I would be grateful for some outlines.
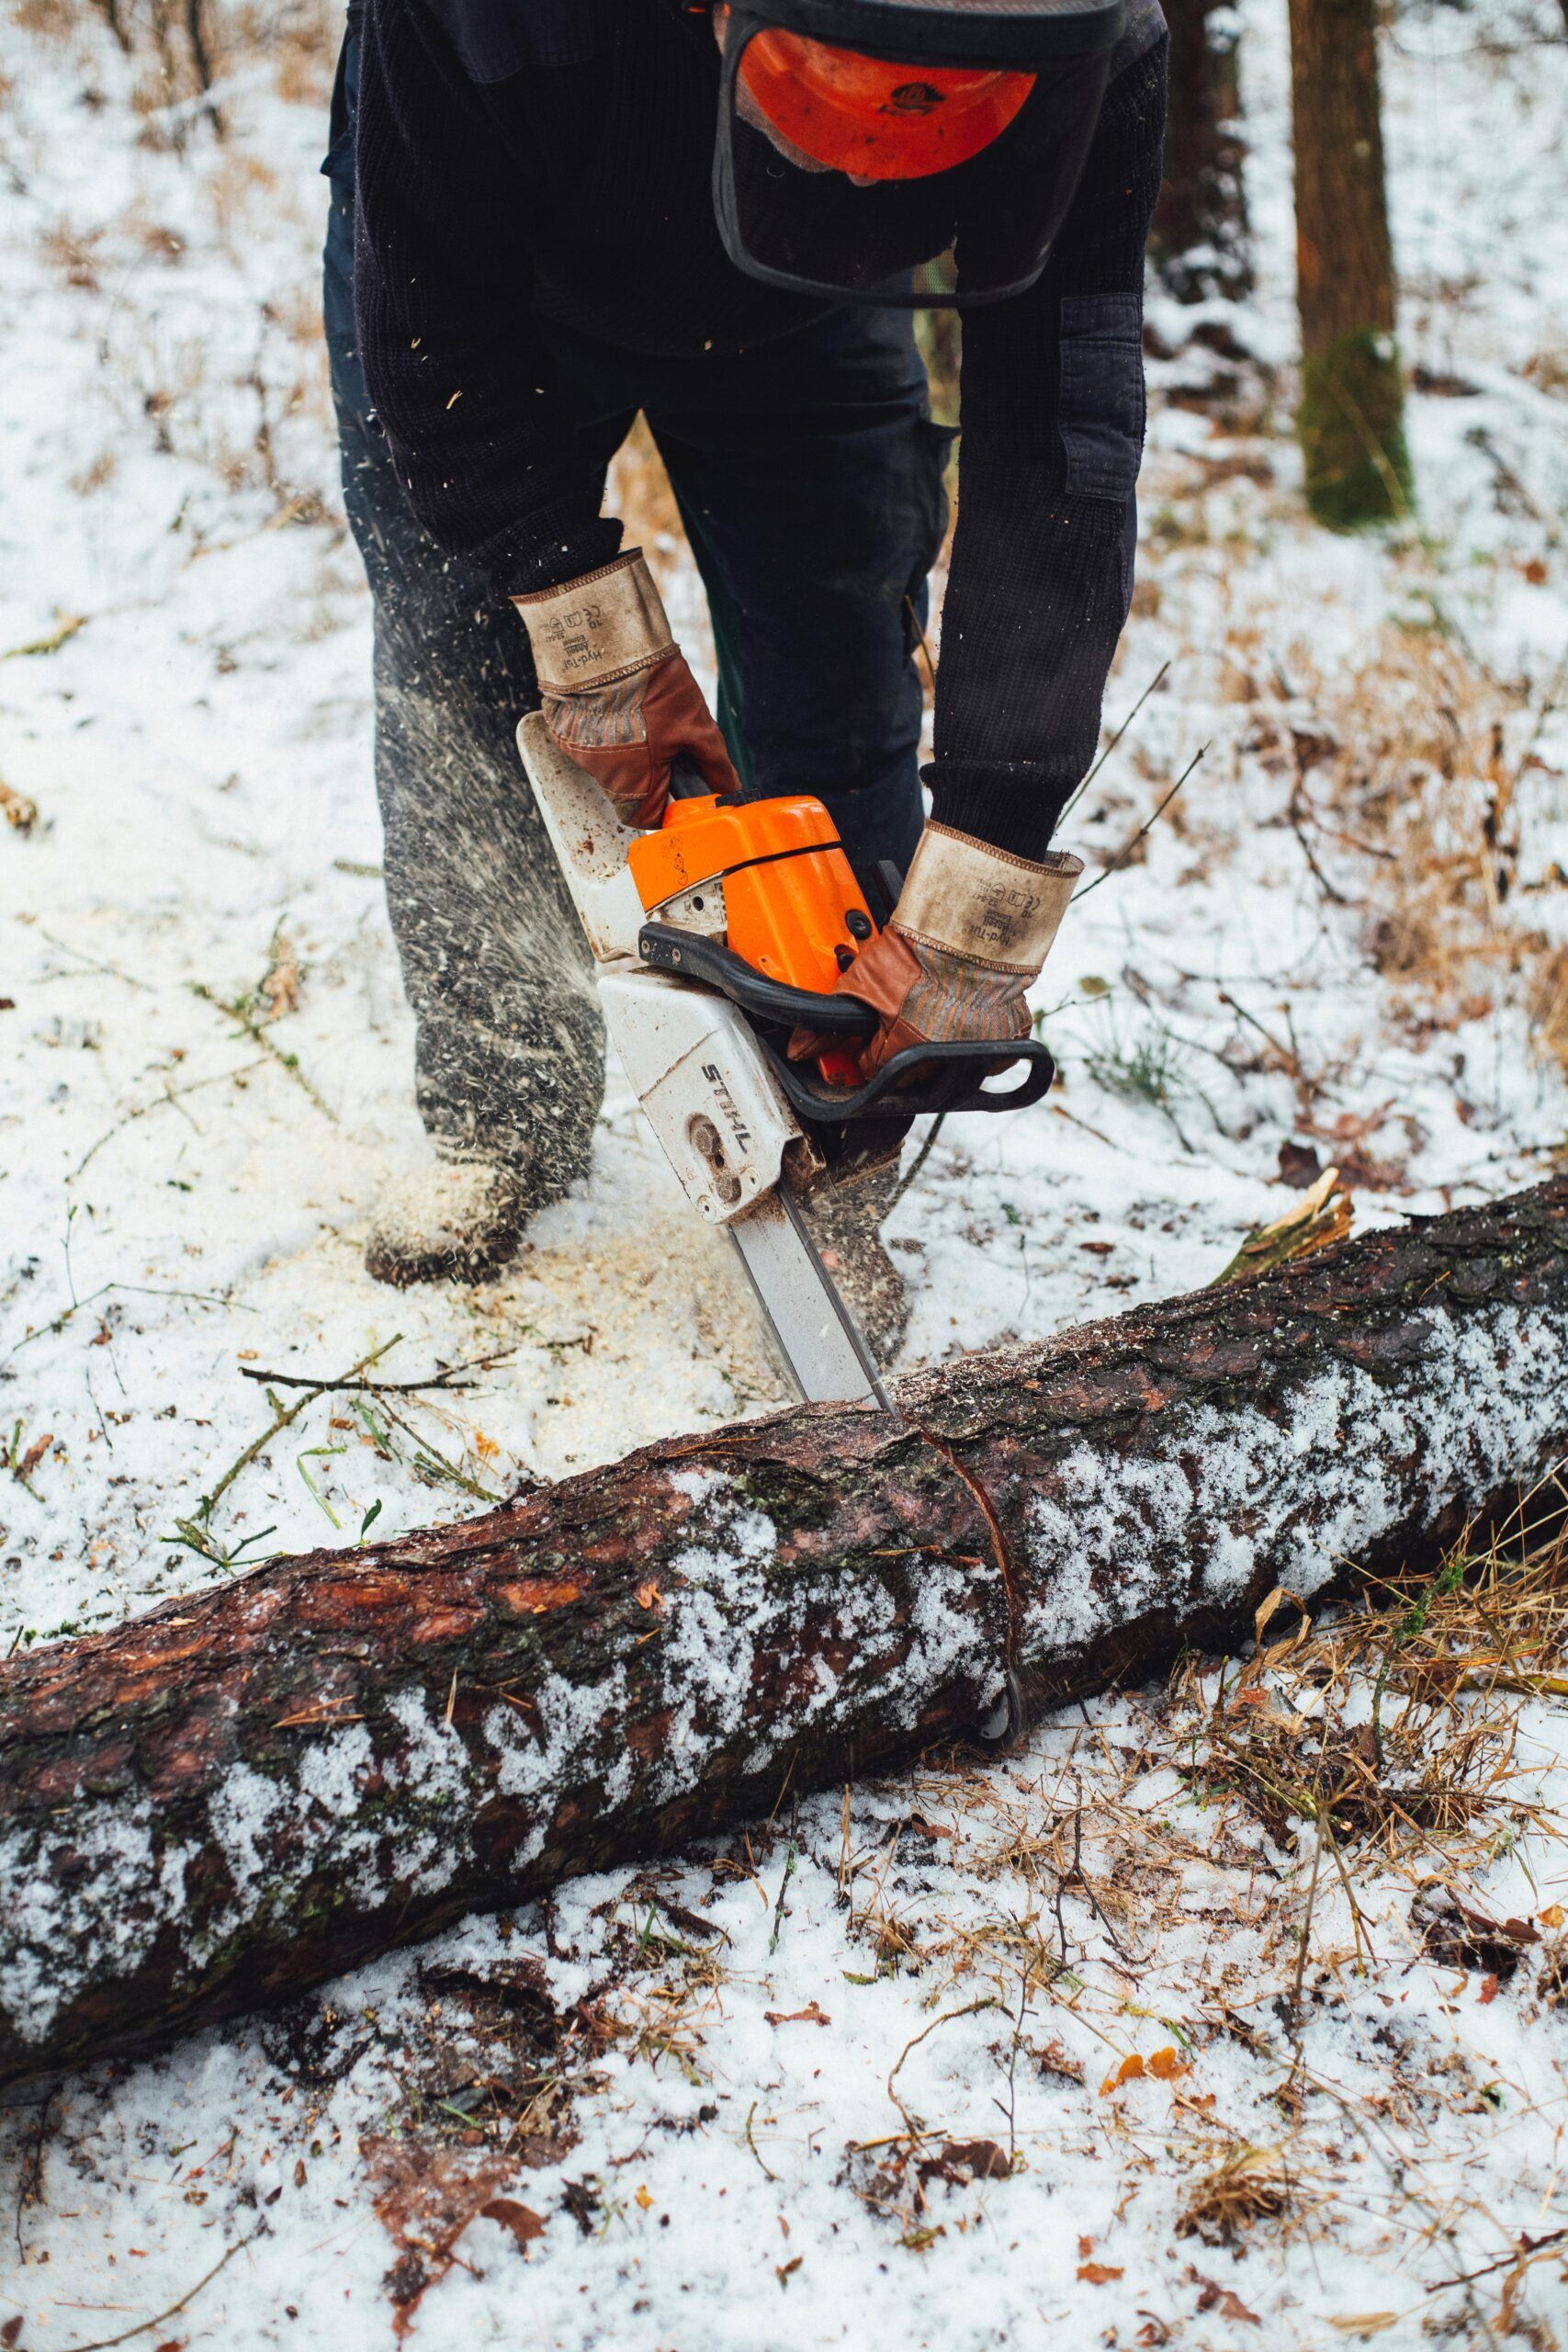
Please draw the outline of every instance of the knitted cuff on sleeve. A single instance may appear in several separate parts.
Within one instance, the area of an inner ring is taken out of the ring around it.
[[[1077,786],[1077,777],[1065,777],[1049,763],[994,763],[940,760],[922,768],[921,779],[932,790],[932,820],[1022,858],[1037,862],[1044,856],[1056,821]]]

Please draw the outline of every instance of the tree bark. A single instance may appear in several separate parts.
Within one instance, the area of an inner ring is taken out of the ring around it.
[[[1166,16],[1169,32],[1169,88],[1164,175],[1151,233],[1151,254],[1164,287],[1184,304],[1199,304],[1217,295],[1238,300],[1250,291],[1253,280],[1244,180],[1238,66],[1239,28],[1234,8],[1216,0],[1167,0]]]
[[[536,1895],[564,1876],[683,1846],[795,1792],[903,1764],[936,1741],[1003,1736],[1027,1711],[1161,1668],[1180,1645],[1232,1643],[1271,1587],[1321,1593],[1346,1560],[1383,1570],[1422,1552],[1553,1464],[1568,1441],[1568,1178],[1498,1204],[1371,1234],[1264,1278],[1154,1306],[1021,1353],[976,1356],[897,1384],[895,1412],[812,1407],[649,1449],[470,1522],[375,1547],[282,1560],[107,1632],[0,1668],[0,2075],[9,2078],[118,2052],[286,1996],[477,1907]]]
[[[1377,0],[1290,0],[1299,306],[1303,345],[1303,378],[1297,427],[1304,459],[1308,502],[1317,519],[1339,529],[1403,517],[1413,509],[1413,481],[1404,430],[1402,377],[1395,338],[1394,274],[1387,208],[1376,45]]]

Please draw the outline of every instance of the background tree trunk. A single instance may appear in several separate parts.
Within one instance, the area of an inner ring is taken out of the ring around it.
[[[1168,107],[1163,181],[1151,234],[1150,254],[1164,288],[1183,304],[1198,304],[1216,295],[1237,300],[1251,291],[1253,277],[1243,170],[1245,146],[1240,126],[1239,27],[1234,8],[1216,0],[1167,0],[1166,15],[1170,35]]]
[[[1396,345],[1394,278],[1387,209],[1376,44],[1376,0],[1290,0],[1299,302],[1303,346],[1302,390],[1296,426],[1304,458],[1308,503],[1317,519],[1339,529],[1398,518],[1411,512],[1415,493],[1403,423],[1403,385]]]
[[[1344,1562],[1388,1569],[1554,1466],[1568,1440],[1568,1178],[1506,1202],[1375,1233],[1268,1276],[1154,1306],[1020,1354],[976,1356],[898,1384],[894,1413],[813,1407],[653,1448],[470,1522],[369,1548],[284,1559],[120,1626],[0,1667],[0,2080],[151,2045],[172,2031],[281,1998],[477,1907],[520,1900],[571,1874],[682,1847],[797,1792],[905,1762],[938,1740],[1004,1735],[1028,1710],[1161,1668],[1180,1645],[1234,1642],[1276,1584],[1303,1598],[1325,1589]]]

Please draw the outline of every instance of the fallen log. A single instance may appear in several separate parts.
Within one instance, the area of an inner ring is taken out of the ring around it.
[[[894,1413],[813,1407],[650,1448],[470,1522],[364,1549],[283,1559],[104,1633],[10,1661],[0,1671],[0,2079],[149,2047],[172,2032],[282,1998],[466,1912],[536,1894],[564,1876],[674,1849],[806,1790],[905,1762],[936,1741],[1003,1736],[1023,1711],[1162,1668],[1179,1645],[1233,1643],[1275,1584],[1306,1600],[1348,1564],[1392,1567],[1541,1476],[1568,1447],[1568,1178],[1496,1204],[1365,1236],[1265,1278],[1152,1306],[1022,1352],[976,1356],[897,1384]]]

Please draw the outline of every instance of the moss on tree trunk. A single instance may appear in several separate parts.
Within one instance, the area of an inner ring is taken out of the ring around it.
[[[1414,482],[1403,422],[1403,384],[1395,336],[1394,275],[1388,219],[1376,45],[1376,0],[1290,0],[1299,302],[1303,352],[1302,397],[1297,419],[1309,505],[1316,519],[1337,529],[1349,529],[1402,518],[1414,508]]]

